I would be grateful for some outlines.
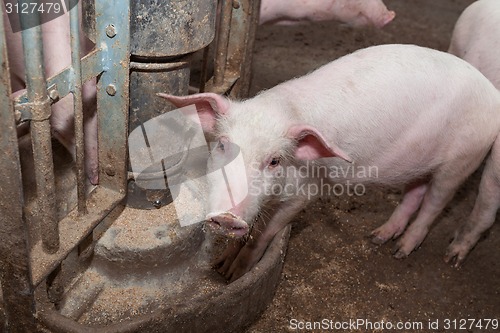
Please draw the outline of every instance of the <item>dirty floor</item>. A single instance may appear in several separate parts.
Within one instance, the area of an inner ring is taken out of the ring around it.
[[[500,227],[497,223],[471,253],[463,267],[458,270],[443,262],[444,253],[455,229],[472,210],[480,176],[477,171],[462,187],[433,227],[420,249],[403,261],[392,258],[391,250],[395,242],[379,246],[372,244],[368,236],[371,231],[385,222],[399,201],[401,193],[393,189],[367,188],[366,194],[360,197],[343,196],[315,202],[294,219],[288,250],[281,279],[273,301],[258,321],[248,328],[247,333],[297,331],[298,326],[308,322],[325,320],[323,325],[333,325],[360,319],[373,325],[360,326],[358,332],[382,332],[381,322],[409,324],[403,332],[493,332],[492,323],[485,329],[487,319],[500,318]],[[383,30],[367,29],[353,29],[334,23],[319,23],[292,27],[264,26],[258,30],[255,52],[252,94],[294,77],[302,75],[345,54],[371,45],[393,43],[410,43],[442,50],[447,49],[454,24],[463,9],[473,2],[469,0],[385,0],[387,7],[397,12],[397,18]],[[348,332],[356,330],[346,327],[331,331]],[[305,331],[321,332],[328,331],[326,326],[321,329]],[[422,327],[410,327],[413,322],[422,323]]]

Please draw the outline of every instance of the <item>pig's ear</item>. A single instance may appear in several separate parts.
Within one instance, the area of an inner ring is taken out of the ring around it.
[[[305,125],[294,125],[288,131],[287,136],[296,140],[297,142],[297,146],[294,153],[295,158],[302,160],[312,160],[329,157],[339,157],[351,163],[352,159],[338,147],[334,145],[328,144],[322,134],[315,129],[314,127]]]
[[[190,105],[195,105],[198,113],[203,130],[207,132],[212,132],[214,129],[217,115],[223,115],[229,113],[229,101],[225,98],[217,94],[211,93],[203,93],[186,96],[176,96],[162,93],[158,93],[157,95],[166,99],[174,105],[179,108]]]

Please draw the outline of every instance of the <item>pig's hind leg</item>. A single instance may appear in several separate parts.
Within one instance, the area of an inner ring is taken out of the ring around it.
[[[384,243],[391,239],[395,239],[401,235],[405,229],[411,217],[418,209],[428,188],[428,184],[419,182],[406,186],[403,198],[401,202],[397,207],[387,222],[375,230],[371,234],[373,237],[372,242],[379,245]]]
[[[500,204],[500,140],[497,138],[492,148],[491,153],[486,162],[479,187],[478,195],[473,209],[469,217],[463,225],[456,231],[454,239],[449,246],[445,257],[445,261],[453,264],[456,268],[464,261],[466,256],[479,240],[482,233],[491,227],[495,221],[496,214]]]
[[[419,247],[425,238],[433,222],[452,198],[458,188],[465,180],[479,165],[487,152],[480,151],[466,159],[462,156],[447,162],[439,167],[434,173],[423,198],[422,203],[416,218],[409,226],[397,243],[394,249],[394,256],[399,259],[407,257],[412,251]]]

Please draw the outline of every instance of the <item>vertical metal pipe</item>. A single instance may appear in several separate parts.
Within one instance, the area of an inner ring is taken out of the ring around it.
[[[210,54],[210,49],[212,44],[210,44],[204,48],[203,53],[202,64],[201,68],[200,79],[199,92],[201,93],[205,92],[206,83],[208,75],[208,61]]]
[[[218,31],[219,31],[217,42],[216,51],[214,75],[214,86],[219,86],[224,83],[224,79],[227,59],[229,38],[230,34],[232,11],[232,0],[221,0],[222,12],[221,17],[219,23]]]
[[[46,252],[55,253],[59,247],[59,238],[58,225],[56,217],[54,171],[51,141],[51,135],[49,119],[51,114],[50,103],[46,90],[46,83],[44,75],[42,39],[39,12],[28,14],[20,14],[22,33],[22,40],[26,72],[27,94],[29,101],[29,106],[33,117],[31,123],[31,130],[33,157],[35,161],[34,166],[35,170],[38,218],[40,222],[42,242]],[[18,4],[27,3],[28,0],[22,0]],[[24,29],[31,26],[32,28]]]
[[[231,89],[230,97],[237,98],[244,98],[248,97],[251,77],[252,59],[254,44],[256,29],[257,31],[260,9],[261,0],[238,0],[238,5],[234,7],[231,24],[231,34],[228,49],[229,58],[225,69],[232,75],[238,74],[238,78],[235,82]]]
[[[13,103],[10,97],[11,89],[4,28],[3,15],[0,15],[0,122],[2,129],[0,133],[0,150],[2,154],[0,161],[0,168],[2,172],[2,184],[0,188],[0,214],[1,218],[0,239],[0,280],[2,287],[2,306],[5,313],[5,320],[9,327],[0,327],[0,331],[19,332],[36,332],[34,313],[35,308],[33,290],[30,278],[29,251],[29,245],[27,237],[27,226],[23,218],[23,194],[18,142],[16,132]]]
[[[73,85],[72,89],[74,105],[74,122],[75,132],[76,154],[77,184],[78,208],[78,214],[86,214],[85,172],[84,163],[84,131],[82,91],[83,85],[81,71],[80,45],[79,22],[79,6],[74,6],[70,11],[70,26],[71,54],[73,74]]]

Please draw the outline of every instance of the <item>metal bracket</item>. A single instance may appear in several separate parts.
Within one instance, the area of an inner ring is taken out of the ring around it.
[[[25,122],[30,120],[37,121],[41,121],[49,119],[51,114],[50,109],[46,112],[36,115],[32,114],[31,110],[33,106],[37,106],[44,105],[48,103],[51,105],[59,100],[59,93],[57,89],[57,85],[53,84],[48,87],[47,92],[48,97],[47,100],[40,103],[33,103],[22,101],[25,94],[22,95],[17,98],[14,106],[15,112],[16,121],[16,125],[19,125]]]

